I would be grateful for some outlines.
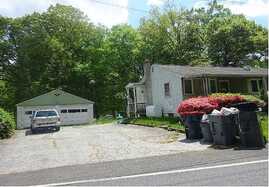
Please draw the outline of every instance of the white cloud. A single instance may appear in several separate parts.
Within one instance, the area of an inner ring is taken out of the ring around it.
[[[224,5],[224,7],[228,8],[235,14],[243,14],[249,17],[266,16],[268,16],[269,14],[269,1],[267,0],[221,0],[223,1],[219,1],[219,3]],[[206,9],[207,5],[207,2],[205,1],[199,1],[194,4],[195,9],[196,8],[205,7]]]
[[[71,5],[79,9],[85,13],[89,17],[92,22],[96,23],[100,23],[110,27],[116,24],[123,23],[128,23],[128,10],[120,7],[124,7],[128,7],[128,0],[102,0],[98,1],[92,0],[0,0],[0,15],[11,17],[17,17],[22,16],[26,14],[30,14],[34,12],[41,12],[45,11],[50,5],[54,5],[57,3],[68,5]],[[119,7],[106,5],[98,2],[102,2],[110,4],[118,5]]]
[[[167,0],[147,0],[147,4],[151,6],[162,6],[165,2]]]
[[[208,6],[208,2],[204,1],[197,1],[193,6],[193,8],[198,9],[199,8],[203,8],[201,7],[207,8]]]
[[[266,16],[269,15],[269,1],[265,0],[246,0],[245,2],[239,1],[238,2],[234,1],[224,1],[223,5],[231,10],[233,13],[238,14],[243,14],[250,17],[262,16]]]

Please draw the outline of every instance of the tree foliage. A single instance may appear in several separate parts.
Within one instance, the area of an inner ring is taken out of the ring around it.
[[[50,7],[45,13],[35,13],[22,17],[13,19],[0,16],[0,76],[2,80],[0,84],[0,105],[9,110],[14,110],[15,104],[56,88],[60,88],[82,97],[95,101],[95,109],[98,114],[112,113],[125,110],[125,87],[129,82],[138,81],[142,74],[142,64],[146,58],[153,63],[191,65],[206,65],[210,64],[224,66],[231,65],[236,66],[249,65],[263,67],[267,67],[268,45],[268,30],[248,20],[243,15],[234,15],[227,9],[213,1],[208,8],[190,9],[177,8],[169,3],[164,10],[153,8],[149,16],[141,20],[141,24],[137,29],[126,24],[116,25],[111,28],[107,28],[101,25],[95,25],[79,10],[75,8],[58,4]]]

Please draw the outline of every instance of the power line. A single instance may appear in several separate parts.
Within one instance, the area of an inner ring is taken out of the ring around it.
[[[145,13],[149,13],[149,11],[135,8],[126,6],[124,6],[117,4],[106,2],[101,1],[97,0],[90,0],[92,1],[96,3],[97,3],[108,6],[120,8],[129,10],[139,12]]]

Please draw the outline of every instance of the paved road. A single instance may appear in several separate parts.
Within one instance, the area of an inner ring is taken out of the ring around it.
[[[87,164],[61,167],[50,169],[5,175],[0,175],[0,185],[42,185],[46,184],[61,185],[117,185],[152,185],[150,186],[159,185],[257,185],[268,186],[268,149],[258,150],[236,150],[232,149],[220,150],[208,149],[207,151],[197,152],[188,152],[169,155],[114,161],[91,164]]]

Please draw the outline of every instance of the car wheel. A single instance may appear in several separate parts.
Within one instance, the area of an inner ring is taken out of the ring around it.
[[[35,128],[31,128],[32,135],[33,134],[37,133],[36,132],[36,129]]]
[[[56,129],[54,130],[59,131],[60,129],[60,127],[58,126],[54,128]]]

